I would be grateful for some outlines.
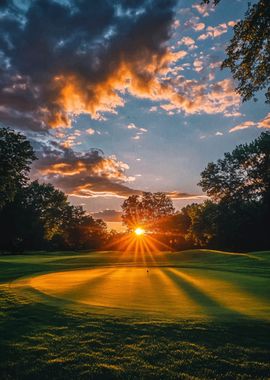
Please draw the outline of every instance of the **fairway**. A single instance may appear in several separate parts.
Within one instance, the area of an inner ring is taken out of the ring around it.
[[[267,379],[270,375],[269,357],[270,309],[270,252],[244,253],[235,253],[201,250],[178,252],[65,252],[29,254],[14,256],[0,256],[1,282],[0,303],[1,307],[0,320],[1,348],[0,372],[3,379],[50,379],[77,378],[81,379],[150,378],[178,378],[191,379],[203,378],[208,379],[224,378],[229,379]]]

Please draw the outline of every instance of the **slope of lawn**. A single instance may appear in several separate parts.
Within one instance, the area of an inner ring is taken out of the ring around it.
[[[217,251],[195,250],[172,253],[168,252],[39,252],[13,256],[9,255],[0,256],[0,334],[1,338],[0,359],[0,369],[1,379],[66,379],[155,378],[212,379],[216,378],[233,379],[266,379],[270,377],[269,355],[270,351],[270,252],[242,253],[233,253]]]

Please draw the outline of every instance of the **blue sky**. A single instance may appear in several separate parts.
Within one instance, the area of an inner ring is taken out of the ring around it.
[[[9,53],[14,79],[14,72],[21,76],[20,81],[28,82],[31,90],[38,88],[42,94],[42,103],[37,110],[18,110],[26,120],[20,124],[5,111],[12,109],[12,103],[0,105],[0,120],[21,130],[29,136],[39,154],[40,160],[33,168],[32,177],[53,184],[66,192],[74,204],[83,204],[88,211],[95,212],[107,209],[119,210],[124,198],[138,191],[164,191],[172,194],[177,208],[194,201],[201,201],[202,191],[197,185],[201,172],[209,162],[222,157],[223,153],[231,150],[238,144],[252,141],[266,128],[270,128],[269,105],[264,104],[264,94],[257,94],[258,102],[250,101],[242,105],[240,97],[233,90],[234,84],[229,70],[220,71],[220,64],[224,58],[226,46],[233,35],[233,25],[243,18],[248,6],[248,1],[242,0],[223,1],[217,6],[203,6],[197,1],[158,1],[156,7],[148,0],[138,2],[134,8],[127,8],[124,1],[110,2],[116,6],[109,9],[106,2],[100,2],[100,10],[95,2],[82,2],[92,16],[101,20],[90,30],[82,15],[86,8],[77,10],[72,2],[47,2],[52,4],[50,9],[48,5],[32,6],[30,2],[20,8],[25,21],[20,27],[29,29],[34,22],[31,18],[58,23],[56,13],[62,11],[58,28],[54,31],[41,30],[40,35],[45,47],[47,43],[55,44],[71,63],[68,67],[63,59],[64,69],[62,73],[59,57],[55,58],[52,51],[50,59],[60,68],[51,75],[51,64],[43,64],[46,54],[40,62],[33,50],[29,50],[28,56],[41,70],[18,63],[18,56],[22,60],[20,48],[15,54],[2,50],[7,63]],[[87,67],[99,66],[105,54],[107,61],[103,61],[102,73],[113,65],[109,75],[99,81],[93,76],[88,76]],[[71,25],[69,37],[62,36],[61,25],[67,18]],[[73,11],[71,4],[82,20],[81,25],[67,13]],[[128,26],[131,12],[138,21],[133,30]],[[12,17],[12,10],[2,11],[2,18]],[[13,31],[14,46],[21,43]],[[82,40],[81,31],[88,33],[88,39]],[[25,33],[24,47],[28,44],[29,33]],[[76,43],[67,45],[74,33]],[[147,83],[141,82],[141,70],[145,76]],[[103,150],[94,154],[92,148]],[[10,72],[10,66],[6,65],[6,70]],[[80,74],[86,70],[85,78]],[[101,31],[101,24],[107,26]],[[98,37],[91,39],[95,32]],[[44,103],[44,93],[48,97]],[[47,75],[43,82],[44,71]]]

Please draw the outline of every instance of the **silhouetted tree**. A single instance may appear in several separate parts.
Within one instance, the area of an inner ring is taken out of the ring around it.
[[[122,206],[123,213],[122,214],[122,219],[126,226],[130,229],[132,229],[138,225],[143,226],[152,230],[156,230],[158,220],[166,216],[174,214],[174,209],[172,201],[165,193],[159,192],[154,193],[148,192],[143,192],[141,196],[137,195],[133,195],[128,198],[124,202]]]
[[[270,247],[269,227],[270,221],[270,134],[266,132],[249,144],[240,145],[235,148],[232,153],[226,153],[223,159],[218,160],[217,163],[210,163],[202,173],[202,178],[199,184],[211,199],[201,204],[196,204],[188,206],[181,211],[182,215],[187,214],[187,226],[185,236],[192,246],[220,248],[234,250],[251,250],[266,249]]]
[[[234,200],[247,201],[256,200],[269,201],[270,193],[270,132],[264,132],[255,140],[249,144],[240,145],[235,148],[232,153],[225,153],[224,159],[220,159],[215,163],[211,162],[201,174],[202,179],[199,184],[209,197],[216,201],[227,199]]]
[[[35,158],[31,145],[24,136],[3,127],[0,131],[0,231],[0,250],[14,251],[49,249],[56,249],[60,248],[67,249],[87,249],[100,247],[106,241],[107,235],[106,224],[101,220],[95,220],[80,207],[71,206],[65,194],[61,191],[56,189],[50,184],[41,184],[36,181],[29,183],[28,174],[31,163]]]
[[[236,90],[241,96],[244,101],[251,99],[257,91],[261,90],[266,88],[266,102],[270,104],[270,14],[270,9],[269,0],[260,0],[257,4],[250,5],[244,19],[239,21],[234,27],[234,35],[226,49],[227,57],[222,64],[222,68],[228,68],[232,71],[233,76],[238,82]],[[216,5],[221,0],[213,0]],[[208,3],[212,0],[203,0],[204,3]]]
[[[17,191],[28,182],[28,173],[30,170],[30,166],[35,157],[33,150],[28,140],[21,134],[7,128],[0,128],[0,209],[8,202],[13,200]]]
[[[66,220],[63,231],[62,235],[64,239],[64,244],[66,248],[78,250],[79,249],[99,248],[106,243],[107,235],[107,226],[105,222],[100,219],[95,219],[91,216],[86,214],[81,206],[71,206],[71,204],[67,210]]]
[[[24,207],[29,210],[32,214],[36,216],[42,225],[44,232],[44,239],[48,241],[52,239],[54,235],[62,233],[66,222],[66,217],[67,211],[70,206],[67,200],[67,196],[61,191],[56,189],[50,184],[39,184],[38,181],[34,181],[24,190],[25,196],[23,202]]]

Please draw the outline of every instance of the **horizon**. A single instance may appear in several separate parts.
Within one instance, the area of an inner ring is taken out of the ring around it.
[[[225,48],[232,36],[235,23],[244,16],[247,9],[247,1],[232,0],[230,8],[222,1],[217,8],[212,4],[203,6],[197,1],[171,1],[152,7],[146,2],[140,2],[131,9],[110,5],[102,7],[91,6],[78,8],[76,17],[67,13],[69,2],[28,3],[16,2],[17,9],[26,25],[24,33],[19,28],[6,31],[14,45],[15,52],[5,51],[9,64],[2,94],[4,102],[0,112],[0,121],[25,134],[30,140],[39,159],[33,163],[31,178],[44,182],[49,182],[67,194],[72,204],[82,205],[87,212],[96,214],[112,210],[106,222],[118,223],[120,206],[128,196],[143,191],[161,191],[172,197],[177,210],[190,203],[204,201],[204,194],[197,185],[202,171],[208,163],[215,160],[241,143],[249,143],[263,131],[270,128],[270,117],[261,92],[257,93],[258,102],[250,101],[242,103],[239,95],[234,90],[235,85],[229,70],[220,71],[220,65],[225,56]],[[49,30],[49,18],[62,11],[56,27]],[[101,24],[93,24],[90,31],[84,16],[84,11],[90,17],[98,19]],[[9,8],[1,15],[4,20],[10,18],[15,22],[14,9]],[[42,54],[38,57],[35,45],[37,38],[41,38]],[[30,107],[34,86],[41,94]],[[60,32],[63,23],[71,26]],[[126,43],[131,34],[133,38],[130,46]],[[141,68],[146,71],[140,76]],[[19,76],[14,79],[14,71]],[[94,61],[88,64],[89,57]]]
[[[74,0],[0,0],[0,340],[1,346],[0,375],[5,380],[168,379],[248,379],[257,380],[270,379],[270,118],[270,0]]]

